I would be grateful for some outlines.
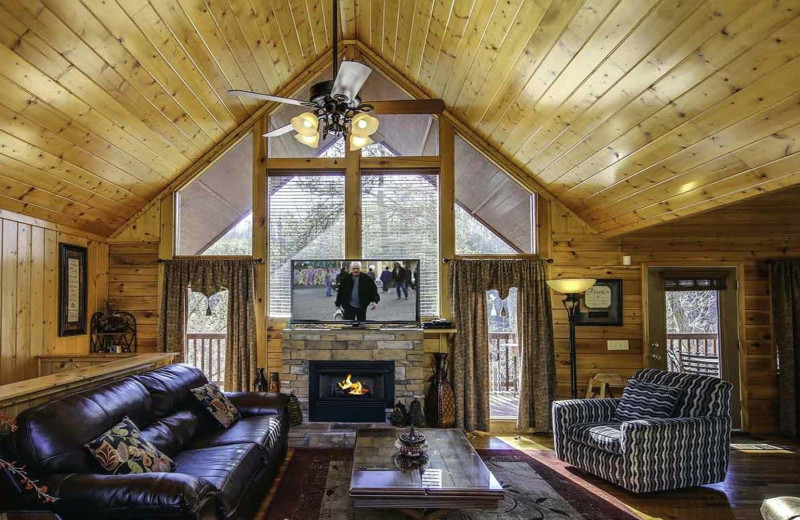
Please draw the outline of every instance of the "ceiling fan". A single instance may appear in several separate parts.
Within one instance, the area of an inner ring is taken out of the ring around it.
[[[378,130],[379,120],[369,114],[438,114],[444,110],[444,102],[440,99],[379,101],[362,102],[358,94],[372,71],[368,66],[358,62],[345,60],[339,68],[338,59],[338,11],[337,0],[333,0],[333,25],[337,30],[333,30],[332,62],[333,80],[323,81],[310,86],[310,99],[306,101],[243,90],[229,90],[229,94],[306,107],[311,109],[291,119],[291,123],[264,134],[265,138],[279,136],[294,130],[296,140],[312,148],[318,148],[320,137],[324,140],[328,135],[349,137],[350,151],[356,151],[374,142],[370,137]]]

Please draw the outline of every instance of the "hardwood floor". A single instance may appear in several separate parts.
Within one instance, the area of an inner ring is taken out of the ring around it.
[[[727,477],[723,483],[685,490],[639,495],[627,492],[594,476],[583,473],[554,458],[552,436],[518,435],[469,435],[470,441],[477,449],[506,449],[510,447],[522,451],[546,464],[581,486],[628,509],[643,520],[659,519],[666,520],[761,520],[759,509],[763,499],[779,496],[800,496],[800,446],[791,440],[774,438],[768,440],[791,447],[794,451],[743,451],[733,450]],[[280,482],[286,467],[292,462],[290,458],[283,466],[262,507],[259,518],[263,516]]]
[[[552,436],[526,436],[501,435],[497,436],[475,436],[470,439],[476,448],[501,449],[510,446],[546,463],[585,488],[622,503],[642,519],[721,520],[761,520],[759,509],[763,499],[779,496],[800,496],[800,450],[797,443],[786,439],[769,439],[775,442],[792,447],[795,451],[732,451],[730,464],[726,480],[722,483],[691,489],[640,495],[630,493],[600,479],[582,472],[557,460],[552,449]]]

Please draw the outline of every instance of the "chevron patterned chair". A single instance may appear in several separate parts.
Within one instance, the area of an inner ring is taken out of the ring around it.
[[[658,385],[665,388],[663,393],[674,396],[674,410],[665,417],[630,419],[632,407],[626,406],[627,413],[618,413],[619,399],[591,399],[556,401],[552,408],[555,451],[558,458],[582,470],[600,477],[635,493],[643,493],[689,487],[724,481],[728,465],[731,423],[730,408],[732,385],[715,377],[668,372],[654,369],[636,371],[625,390],[634,398],[637,392],[628,390],[637,386]],[[644,396],[633,411],[646,415],[663,404],[666,398],[649,403]],[[631,399],[626,397],[626,405],[631,405]]]

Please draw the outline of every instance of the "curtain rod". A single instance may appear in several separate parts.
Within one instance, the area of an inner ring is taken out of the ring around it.
[[[224,256],[225,257],[215,256],[206,256],[202,257],[190,256],[179,256],[171,259],[177,260],[185,259],[198,260],[234,260],[247,259],[247,258]],[[253,258],[252,261],[259,264],[264,263],[264,258]],[[170,259],[163,259],[159,258],[156,263],[163,263]]]
[[[473,260],[481,260],[504,259],[524,259],[535,258],[537,255],[493,255],[489,256],[479,256],[465,257],[462,259]],[[442,262],[446,264],[454,260],[455,259],[449,258],[443,258]],[[543,260],[549,264],[555,263],[551,257]]]

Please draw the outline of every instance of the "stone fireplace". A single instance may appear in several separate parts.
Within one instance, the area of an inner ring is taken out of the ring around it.
[[[362,368],[370,366],[369,362],[381,362],[372,365],[371,374],[365,374],[374,388],[383,394],[380,405],[372,407],[370,418],[361,420],[384,423],[387,411],[398,399],[407,405],[415,398],[424,401],[424,383],[426,374],[430,376],[423,354],[423,331],[419,329],[284,329],[281,338],[282,355],[281,390],[285,393],[294,393],[300,402],[305,426],[313,430],[330,429],[340,422],[361,422],[351,417],[347,418],[331,414],[332,402],[338,399],[338,404],[344,406],[355,406],[368,400],[356,401],[348,396],[336,395],[334,385],[346,377],[348,372],[341,373],[339,362],[351,362],[351,368]],[[391,379],[386,373],[376,385],[375,377],[378,365],[383,372],[391,365]],[[310,397],[313,391],[316,408],[313,415],[309,417]],[[321,368],[327,377],[324,381],[319,377]],[[324,388],[322,394],[319,386],[311,387],[322,383]],[[329,422],[334,426],[318,424]],[[392,385],[391,393],[386,385]],[[303,444],[295,442],[296,447]],[[370,400],[378,401],[374,396]]]
[[[309,367],[309,421],[356,422],[380,422],[386,419],[386,409],[392,408],[394,401],[395,375],[394,361],[311,361]]]

